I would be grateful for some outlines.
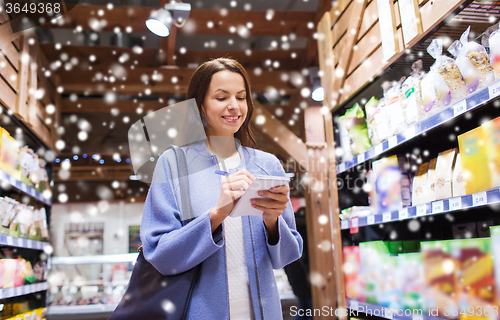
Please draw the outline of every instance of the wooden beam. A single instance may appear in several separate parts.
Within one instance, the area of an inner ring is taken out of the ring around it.
[[[324,125],[327,149],[328,176],[329,184],[330,206],[330,215],[332,234],[333,248],[340,248],[333,251],[334,257],[334,263],[335,287],[337,304],[337,308],[341,310],[339,320],[344,320],[347,318],[342,310],[346,310],[346,295],[345,282],[343,268],[343,255],[341,234],[339,214],[340,214],[337,184],[336,159],[333,122],[333,121],[331,112],[327,112],[324,116]],[[324,108],[328,108],[325,104]]]
[[[103,94],[107,92],[111,92],[127,94],[137,94],[141,93],[147,95],[146,90],[149,89],[149,94],[170,93],[174,93],[185,94],[189,83],[190,78],[195,70],[182,68],[136,68],[126,70],[126,76],[124,81],[123,78],[114,78],[112,82],[109,77],[112,75],[109,68],[100,67],[100,68],[74,70],[57,70],[57,74],[61,77],[62,85],[65,93],[96,94]],[[253,92],[259,93],[265,92],[271,87],[289,94],[298,90],[289,82],[282,81],[282,74],[290,71],[271,71],[263,70],[258,76],[253,72],[249,72],[250,79]],[[145,74],[149,79],[146,83],[141,80]],[[163,79],[161,80],[153,80],[154,74]],[[101,73],[102,78],[97,81],[96,74]]]
[[[61,179],[58,174],[60,169],[54,171],[54,182],[75,181],[89,181],[124,180],[130,180],[130,176],[134,170],[128,167],[120,168],[114,168],[102,169],[101,167],[76,170],[72,166],[69,177],[65,179]]]
[[[305,171],[308,167],[306,147],[302,140],[300,139],[284,125],[271,114],[267,109],[254,99],[254,113],[252,119],[252,127],[268,138],[269,141],[275,142],[280,145],[280,147],[284,149],[288,155],[294,159]],[[265,119],[265,123],[261,123],[261,119]]]
[[[311,280],[312,302],[314,309],[320,309],[324,306],[335,306],[336,296],[336,291],[334,271],[334,255],[332,252],[332,231],[330,226],[332,217],[328,214],[329,210],[328,175],[327,149],[323,146],[325,143],[325,132],[323,115],[319,107],[310,107],[305,110],[306,138],[306,144],[311,144],[307,148],[309,182],[305,190],[306,208],[306,223],[307,227]],[[320,315],[317,319],[331,319],[331,316],[324,316]],[[336,251],[342,251],[341,246],[335,246]]]
[[[125,48],[109,46],[71,46],[63,45],[59,50],[55,48],[55,44],[41,44],[40,47],[49,61],[52,62],[59,60],[62,53],[67,54],[71,60],[74,56],[81,62],[93,67],[104,66],[109,66],[113,63],[119,63],[119,58],[125,54],[130,57],[128,62],[123,64],[125,66],[133,65],[136,67],[160,67],[161,65],[159,49],[153,48],[143,48],[142,53],[138,54],[131,48]],[[306,53],[306,49],[291,49],[289,50],[252,50],[249,55],[244,50],[226,51],[188,51],[182,54],[176,49],[174,53],[176,57],[175,64],[180,67],[184,68],[191,64],[200,64],[211,59],[221,57],[227,57],[235,59],[243,65],[246,69],[256,67],[265,68],[265,60],[280,61],[280,70],[296,70],[301,68],[300,62]],[[89,63],[89,58],[91,55],[95,56],[95,61]],[[292,53],[295,53],[295,58],[292,58]]]
[[[251,35],[288,35],[293,33],[298,37],[311,37],[314,31],[307,28],[307,23],[314,20],[315,12],[283,11],[275,11],[270,20],[267,19],[267,11],[226,10],[226,11],[211,9],[192,9],[188,21],[188,27],[180,28],[179,33],[184,34],[197,33],[195,34],[232,35],[231,27],[245,26],[249,21],[254,25],[249,30]],[[83,30],[91,30],[91,25],[94,20],[98,26],[100,21],[105,21],[105,25],[95,31],[104,31],[113,32],[116,26],[124,33],[128,26],[135,32],[149,32],[144,23],[155,8],[128,6],[113,7],[110,11],[106,6],[80,5],[75,7],[60,18],[39,26],[45,28],[68,28],[73,29],[80,25]],[[58,19],[63,19],[64,23],[59,23]],[[209,27],[209,22],[213,22],[213,27]]]
[[[306,51],[306,55],[302,59],[302,67],[307,67],[313,65],[318,65],[318,51],[317,40],[312,37],[311,36],[308,40]],[[317,10],[316,10],[313,23],[314,23],[313,29],[316,28],[323,15],[331,9],[333,0],[320,0],[318,4]]]
[[[135,102],[131,100],[119,100],[112,104],[108,104],[104,102],[104,99],[88,99],[82,98],[72,102],[70,99],[62,99],[62,106],[61,113],[110,113],[113,108],[118,109],[120,113],[137,113],[137,109],[140,107],[145,115],[150,110],[155,111],[167,106],[167,102],[165,101],[161,103],[157,100],[144,100]]]

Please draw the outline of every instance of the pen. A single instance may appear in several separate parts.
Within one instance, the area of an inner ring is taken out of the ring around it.
[[[220,170],[215,170],[215,173],[221,175],[225,176],[229,174],[228,172]]]

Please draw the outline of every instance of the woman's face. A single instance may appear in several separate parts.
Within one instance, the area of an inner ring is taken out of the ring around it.
[[[202,106],[207,122],[207,127],[206,132],[207,136],[234,136],[244,122],[248,111],[244,78],[238,73],[227,70],[223,70],[215,73],[213,75]]]

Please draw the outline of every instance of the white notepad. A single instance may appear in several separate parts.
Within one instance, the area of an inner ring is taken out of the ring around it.
[[[270,200],[271,199],[263,196],[260,196],[256,193],[260,190],[268,190],[273,187],[287,185],[290,180],[290,177],[258,175],[249,187],[241,197],[229,215],[232,217],[251,215],[261,216],[264,211],[253,208],[250,199],[257,198]]]

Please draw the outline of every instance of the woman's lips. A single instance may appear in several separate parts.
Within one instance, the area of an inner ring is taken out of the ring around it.
[[[223,119],[225,119],[225,121],[232,123],[238,122],[238,121],[241,117],[242,116],[238,116],[238,118],[234,120],[231,120],[224,117],[226,116],[222,116]]]

